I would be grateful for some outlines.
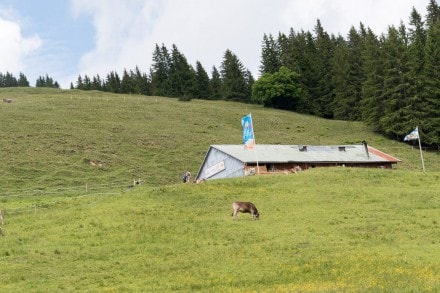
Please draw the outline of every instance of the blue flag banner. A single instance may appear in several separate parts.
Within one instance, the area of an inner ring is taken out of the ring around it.
[[[417,126],[413,131],[404,137],[404,141],[417,140],[419,139],[419,135],[418,128]]]
[[[252,119],[251,114],[244,116],[241,121],[242,122],[243,134],[243,142],[246,149],[249,149],[254,147],[255,146],[255,142],[253,128]]]

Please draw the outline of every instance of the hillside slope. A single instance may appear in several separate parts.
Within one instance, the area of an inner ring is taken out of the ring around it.
[[[52,292],[63,291],[124,292],[340,292],[436,292],[440,291],[439,199],[440,181],[439,174],[375,169],[323,168],[295,174],[215,180],[200,184],[178,184],[155,188],[143,186],[116,195],[86,195],[26,212],[5,214],[4,236],[0,238],[0,286],[4,292]],[[253,222],[248,214],[239,214],[239,221],[231,218],[231,203],[235,200],[252,200],[260,210],[260,220]]]
[[[11,98],[13,103],[0,103],[0,130],[2,159],[0,163],[0,192],[26,188],[44,190],[52,188],[106,184],[126,185],[138,178],[150,185],[156,186],[180,182],[180,175],[187,169],[196,174],[210,144],[241,144],[242,140],[240,118],[248,113],[252,113],[257,144],[338,144],[359,143],[364,140],[373,146],[403,160],[398,169],[421,170],[420,157],[417,149],[402,143],[390,140],[374,133],[360,123],[326,120],[310,116],[233,102],[195,100],[184,102],[169,98],[111,94],[99,92],[28,88],[0,89],[0,98]],[[438,153],[425,153],[427,171],[440,171],[440,161]]]

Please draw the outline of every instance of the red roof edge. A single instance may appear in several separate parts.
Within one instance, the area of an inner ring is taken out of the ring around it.
[[[401,162],[401,160],[394,157],[378,150],[370,146],[368,146],[368,148],[369,152],[370,152],[390,162],[394,163]]]

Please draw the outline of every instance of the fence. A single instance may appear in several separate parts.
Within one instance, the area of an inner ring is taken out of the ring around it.
[[[1,208],[2,212],[7,215],[18,214],[29,212],[36,212],[40,209],[46,209],[62,203],[66,203],[73,200],[80,198],[92,196],[105,196],[120,195],[129,191],[144,181],[138,179],[127,185],[127,181],[115,182],[107,184],[91,184],[87,183],[81,186],[61,187],[47,190],[43,189],[25,189],[9,191],[5,191],[0,194],[0,202],[7,202],[7,200],[30,200],[25,206],[10,208]],[[32,203],[32,199],[40,200],[44,197],[45,198],[44,203]],[[47,199],[49,198],[53,198],[53,200]]]

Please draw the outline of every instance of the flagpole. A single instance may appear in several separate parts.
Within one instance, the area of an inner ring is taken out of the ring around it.
[[[422,151],[420,137],[420,133],[417,125],[418,135],[418,140],[420,153],[421,157],[423,172],[426,173],[425,171],[425,167],[424,162]]]
[[[252,123],[252,133],[254,141],[254,152],[256,160],[257,168],[257,174],[259,174],[259,163],[258,159],[257,150],[256,151],[257,146],[254,132],[253,121],[251,114],[250,112],[249,116],[250,115]]]

